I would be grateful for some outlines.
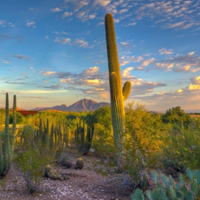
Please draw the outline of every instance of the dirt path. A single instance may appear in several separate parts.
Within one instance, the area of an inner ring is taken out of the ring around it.
[[[70,178],[67,180],[52,180],[48,178],[44,178],[37,192],[32,195],[27,194],[26,190],[25,183],[21,174],[17,171],[13,165],[7,175],[4,179],[0,180],[0,200],[63,200],[98,200],[130,200],[130,192],[125,191],[123,188],[120,188],[117,182],[112,183],[108,181],[110,176],[105,176],[95,173],[97,172],[93,170],[94,162],[96,167],[98,167],[99,159],[94,157],[88,156],[84,156],[84,167],[82,170],[68,169],[63,168],[58,166],[57,169],[61,172],[66,174]],[[74,161],[79,155],[78,154],[74,155],[69,154],[73,160]]]

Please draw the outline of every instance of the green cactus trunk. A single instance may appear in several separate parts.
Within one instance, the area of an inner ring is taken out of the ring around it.
[[[3,172],[4,167],[3,162],[3,158],[2,145],[2,137],[0,132],[0,176]]]
[[[124,84],[123,91],[121,85],[122,85],[121,80],[120,68],[118,59],[117,46],[115,36],[114,24],[112,14],[108,13],[105,18],[106,39],[107,45],[107,52],[108,60],[109,72],[110,92],[110,96],[112,115],[112,121],[114,136],[115,146],[117,154],[117,161],[121,160],[122,154],[124,148],[123,148],[125,133],[125,115],[124,104],[124,100],[127,99],[131,89],[131,83],[128,81]]]
[[[4,144],[5,149],[4,150],[5,154],[4,157],[5,161],[4,165],[5,163],[5,168],[6,170],[9,169],[10,165],[9,167],[10,163],[10,152],[11,154],[10,149],[9,134],[9,100],[8,93],[6,93],[6,102],[5,109],[6,113],[5,120],[5,146]]]
[[[12,135],[10,135],[9,128],[9,100],[8,93],[6,93],[6,97],[5,112],[5,136],[3,139],[1,133],[0,134],[0,176],[2,176],[6,174],[8,172],[11,165],[11,162],[15,144],[16,126],[16,97],[14,94],[13,103],[13,126]],[[4,142],[1,141],[4,140]]]
[[[13,100],[13,125],[12,134],[12,138],[11,142],[12,140],[11,147],[11,155],[13,155],[15,145],[16,135],[16,114],[17,116],[16,107],[17,107],[16,104],[16,95],[14,95]]]

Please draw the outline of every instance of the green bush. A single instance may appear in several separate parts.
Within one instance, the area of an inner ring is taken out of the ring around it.
[[[20,114],[22,113],[16,112],[16,123],[18,124],[22,124],[24,119],[23,115]],[[13,122],[13,113],[10,113],[9,116],[9,124],[12,124]]]
[[[48,164],[54,159],[55,154],[58,149],[57,147],[55,148],[51,147],[48,145],[43,145],[41,141],[41,137],[36,138],[36,132],[33,128],[32,126],[28,125],[23,127],[21,138],[21,143],[20,150],[17,152],[16,159],[14,160],[17,167],[20,171],[25,179],[26,185],[27,190],[30,194],[35,192],[40,184],[41,182],[45,167]]]
[[[32,194],[33,193],[36,191],[41,182],[45,167],[50,162],[51,158],[46,155],[42,154],[36,149],[30,149],[28,150],[24,150],[23,152],[19,153],[18,154],[15,160],[16,165],[22,174],[25,180],[26,186],[28,193]]]
[[[145,182],[147,181],[148,171],[149,168],[153,168],[160,164],[160,159],[162,156],[162,151],[164,144],[162,140],[162,136],[167,132],[168,125],[162,124],[161,118],[159,114],[153,114],[148,112],[143,105],[137,105],[133,110],[133,104],[130,104],[128,110],[126,114],[126,136],[124,157],[125,159],[124,168],[128,171],[131,178],[136,187],[142,185],[146,186]]]
[[[162,115],[162,121],[165,123],[171,123],[180,128],[181,127],[188,127],[189,123],[190,125],[191,119],[191,118],[189,114],[184,112],[184,110],[182,110],[180,106],[176,106],[178,107],[174,107],[171,109],[167,110],[165,114]]]
[[[200,130],[195,127],[191,126],[190,125],[187,129],[185,128],[179,129],[179,131],[178,132],[173,130],[171,132],[166,138],[166,144],[164,148],[163,157],[167,158],[168,162],[171,162],[177,169],[182,168],[186,168],[188,167],[192,169],[196,169],[199,168],[200,164],[200,156],[199,158],[200,152]]]

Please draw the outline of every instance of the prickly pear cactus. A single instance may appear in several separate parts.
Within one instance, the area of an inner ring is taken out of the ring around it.
[[[186,174],[189,179],[188,187],[186,187],[185,182],[183,179],[182,175],[179,176],[179,179],[176,183],[171,176],[168,177],[163,174],[161,174],[161,176],[162,184],[158,183],[158,175],[156,171],[152,171],[152,177],[156,185],[153,191],[149,190],[147,190],[144,192],[137,188],[132,196],[132,200],[190,200],[199,199],[200,191],[200,171],[198,170],[193,171],[187,168],[186,173]]]
[[[111,100],[112,120],[113,130],[114,134],[115,146],[117,152],[118,160],[120,159],[122,150],[123,150],[123,145],[125,129],[125,115],[124,102],[128,97],[130,93],[131,89],[131,85],[130,81],[125,82],[125,83],[122,91],[122,87],[120,69],[118,58],[117,47],[115,36],[114,24],[112,15],[109,13],[107,13],[105,19],[106,38],[107,46],[108,65],[109,67],[109,76]]]

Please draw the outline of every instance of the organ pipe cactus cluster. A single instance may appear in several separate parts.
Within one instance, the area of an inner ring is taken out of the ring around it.
[[[92,144],[92,140],[94,133],[94,123],[93,123],[89,120],[80,119],[79,122],[78,124],[77,122],[77,127],[75,131],[75,139],[76,143],[79,147],[79,151],[86,155],[89,153]]]
[[[131,85],[130,81],[126,81],[122,89],[120,69],[118,58],[117,47],[115,36],[114,24],[112,15],[109,13],[107,13],[105,19],[106,38],[107,46],[108,65],[109,69],[109,77],[111,100],[112,120],[113,130],[114,134],[115,146],[117,153],[118,160],[120,159],[123,149],[124,138],[125,132],[125,115],[124,102],[128,97],[130,93],[131,89]]]
[[[0,176],[1,176],[5,175],[8,171],[10,167],[15,144],[16,128],[16,95],[14,95],[13,102],[13,127],[12,132],[13,133],[9,132],[9,100],[8,93],[6,93],[6,99],[5,112],[6,116],[5,117],[5,131],[4,136],[2,131],[0,134]]]

